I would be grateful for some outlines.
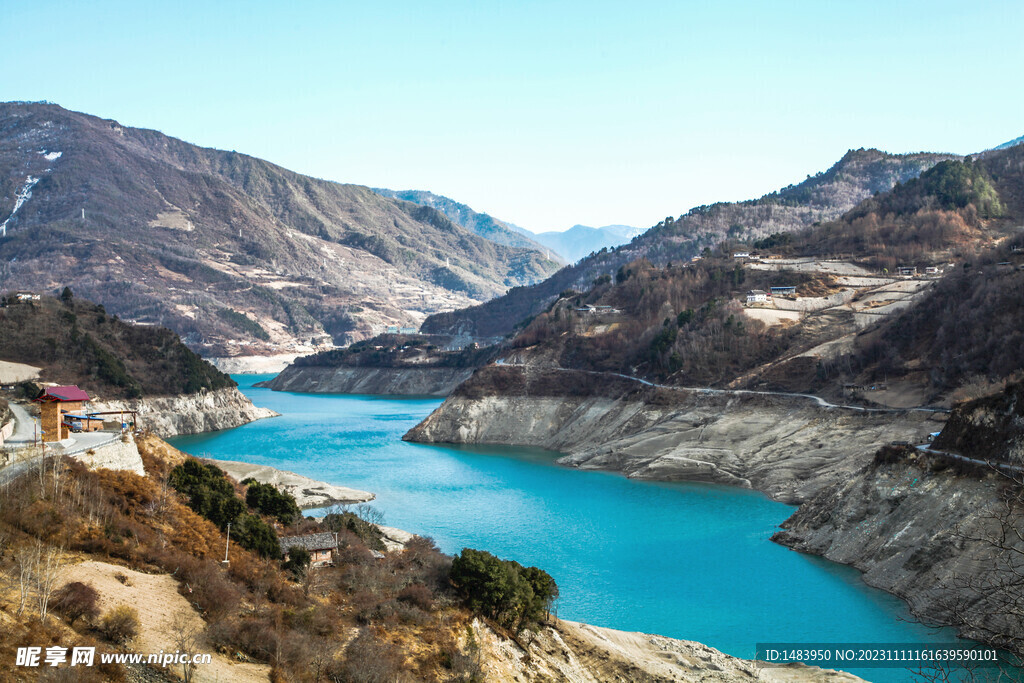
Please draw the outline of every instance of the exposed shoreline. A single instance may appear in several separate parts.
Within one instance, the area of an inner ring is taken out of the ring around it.
[[[335,485],[309,478],[299,474],[265,465],[260,465],[238,461],[230,461],[205,458],[199,459],[206,463],[213,464],[238,481],[251,478],[261,483],[268,483],[294,496],[300,509],[307,509],[324,507],[336,504],[347,504],[368,502],[377,498],[373,493]]]

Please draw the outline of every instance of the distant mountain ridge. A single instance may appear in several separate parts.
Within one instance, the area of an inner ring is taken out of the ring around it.
[[[1010,140],[991,149],[996,150],[1000,150],[1007,149],[1013,147],[1017,145],[1024,144],[1024,136],[1021,136],[1012,140]]]
[[[609,225],[597,228],[577,224],[565,231],[549,231],[537,233],[509,222],[476,211],[467,205],[441,195],[421,190],[394,190],[382,188],[372,188],[374,192],[386,197],[406,201],[436,209],[457,224],[476,234],[498,243],[510,246],[539,250],[549,257],[572,263],[593,252],[623,244],[641,233],[646,229],[623,225]]]
[[[628,242],[645,231],[646,229],[623,225],[609,225],[597,228],[578,224],[564,231],[551,231],[535,234],[534,239],[562,255],[572,264],[593,252],[597,252],[604,248],[613,248]]]
[[[383,188],[370,188],[376,193],[385,197],[411,202],[418,205],[431,207],[441,212],[451,221],[478,235],[494,242],[508,246],[535,250],[543,253],[547,250],[545,245],[532,239],[533,233],[496,218],[486,213],[481,213],[464,204],[447,197],[427,191],[417,190],[394,190]],[[548,253],[546,256],[559,256]]]
[[[310,178],[247,155],[195,146],[152,130],[138,129],[45,103],[0,103],[0,214],[7,236],[0,235],[0,289],[23,289],[53,293],[66,285],[121,317],[168,326],[206,356],[272,353],[331,339],[343,343],[371,336],[388,324],[417,325],[427,314],[485,300],[511,287],[541,280],[559,266],[536,250],[496,244],[458,226],[436,209],[381,197],[368,188]]]

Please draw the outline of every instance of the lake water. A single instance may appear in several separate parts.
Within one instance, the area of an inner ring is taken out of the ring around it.
[[[257,404],[281,412],[281,417],[258,421],[235,429],[172,439],[176,446],[195,455],[269,465],[328,482],[374,492],[387,524],[433,538],[444,552],[456,553],[466,546],[546,569],[559,584],[558,616],[587,623],[699,641],[739,657],[754,657],[756,642],[938,643],[955,641],[952,630],[930,628],[915,622],[900,600],[865,585],[855,570],[788,550],[768,540],[794,509],[751,491],[716,485],[637,482],[614,474],[566,469],[555,464],[556,453],[515,447],[447,447],[404,443],[399,438],[441,403],[435,399],[281,393],[251,386],[266,376],[237,376],[241,390]],[[910,680],[909,674],[895,669],[850,670],[872,680]]]

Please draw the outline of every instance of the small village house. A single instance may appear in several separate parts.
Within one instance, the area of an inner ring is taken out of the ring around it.
[[[898,275],[905,276],[912,276],[917,274],[917,268],[913,266],[898,266],[897,271]]]
[[[301,547],[308,551],[310,556],[310,566],[315,567],[333,565],[332,554],[338,547],[338,537],[336,532],[323,532],[298,536],[283,537],[278,540],[282,554],[287,558],[290,550],[296,547]]]
[[[746,251],[738,251],[733,253],[733,258],[739,259],[742,258],[750,258],[750,253]]]
[[[40,404],[40,428],[42,432],[42,442],[53,442],[68,438],[70,434],[72,419],[77,419],[83,428],[94,430],[102,427],[102,421],[96,421],[95,427],[90,426],[93,421],[82,413],[83,405],[90,400],[90,396],[76,385],[51,387],[47,388],[42,395],[33,400]]]
[[[760,303],[766,303],[771,300],[771,296],[767,291],[757,289],[759,290],[751,290],[747,293],[746,300],[747,304]]]

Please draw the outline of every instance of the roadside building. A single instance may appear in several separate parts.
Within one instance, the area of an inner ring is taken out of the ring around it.
[[[796,286],[774,286],[770,288],[770,292],[772,296],[795,296],[796,290]]]
[[[917,268],[913,266],[898,266],[897,271],[898,275],[905,276],[912,276],[917,274]]]
[[[90,400],[90,396],[76,385],[51,387],[47,388],[42,395],[33,400],[40,404],[40,428],[42,432],[42,441],[47,442],[58,441],[69,437],[71,429],[69,415],[83,417],[82,407]]]
[[[743,259],[750,258],[750,253],[746,251],[738,251],[733,253],[733,258],[738,259]]]
[[[338,537],[336,532],[323,532],[321,533],[309,534],[298,536],[283,537],[279,539],[279,545],[282,553],[287,559],[290,549],[297,547],[304,548],[310,554],[310,566],[315,567],[333,565],[332,553],[338,548]]]

